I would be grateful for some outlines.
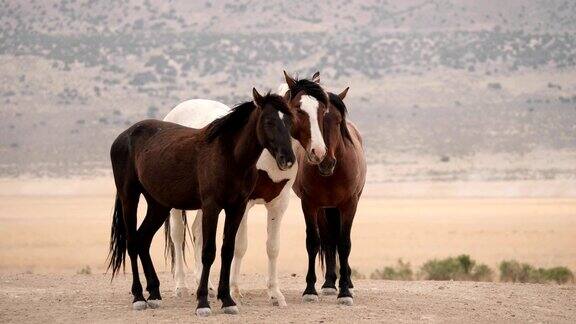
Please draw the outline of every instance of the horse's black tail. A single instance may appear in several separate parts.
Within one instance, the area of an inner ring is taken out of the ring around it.
[[[322,208],[318,214],[317,221],[320,240],[319,257],[320,265],[323,272],[324,270],[325,259],[328,252],[333,252],[335,258],[336,254],[337,246],[340,234],[341,228],[340,211],[336,208]],[[331,249],[334,251],[327,251]]]
[[[165,249],[164,254],[165,260],[170,260],[171,267],[171,271],[174,275],[175,250],[174,242],[171,239],[171,230],[170,215],[166,220],[164,224],[165,242]],[[184,252],[186,245],[186,233],[189,229],[188,228],[187,216],[186,211],[182,210],[182,217],[185,229],[184,232],[184,237],[181,248],[182,250]],[[186,258],[183,252],[183,258],[186,264]]]
[[[126,250],[127,248],[127,233],[123,217],[122,204],[117,193],[116,197],[112,221],[108,259],[108,266],[107,271],[112,269],[112,280],[122,267],[124,271]]]

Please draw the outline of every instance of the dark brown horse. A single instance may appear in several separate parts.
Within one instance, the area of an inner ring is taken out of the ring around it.
[[[216,249],[215,241],[218,216],[222,209],[226,214],[221,256],[222,262],[217,296],[222,302],[224,313],[238,313],[236,304],[230,295],[229,281],[231,264],[234,252],[235,237],[250,195],[256,183],[258,174],[255,164],[265,148],[271,153],[280,169],[285,170],[291,167],[295,161],[289,132],[280,116],[293,116],[286,102],[289,98],[269,94],[263,97],[253,88],[254,101],[245,103],[233,108],[231,112],[201,129],[194,129],[163,121],[147,120],[137,123],[118,136],[111,148],[111,157],[117,192],[110,247],[110,266],[115,276],[124,261],[127,248],[130,258],[133,277],[132,291],[134,308],[159,307],[161,299],[158,280],[149,253],[150,244],[154,235],[167,218],[171,208],[186,210],[193,209],[202,209],[203,215],[202,226],[203,242],[202,259],[203,269],[197,293],[198,305],[195,314],[203,316],[209,315],[211,311],[208,300],[208,284],[210,269],[215,257]],[[148,207],[147,213],[140,227],[136,230],[136,213],[140,193],[145,197]],[[144,298],[138,274],[137,256],[139,255],[147,282],[148,300]]]
[[[248,239],[247,220],[250,208],[256,204],[264,204],[267,210],[267,231],[266,250],[268,257],[268,272],[267,289],[271,303],[282,307],[287,305],[280,288],[277,276],[277,263],[280,247],[280,230],[282,218],[288,206],[292,184],[296,176],[297,168],[284,171],[279,169],[273,157],[268,151],[264,150],[256,165],[259,172],[257,183],[249,199],[244,216],[237,232],[234,258],[232,264],[230,281],[233,298],[238,301],[241,295],[239,285],[241,263],[247,249]],[[281,85],[279,94],[291,98],[288,103],[292,110],[294,116],[283,119],[290,128],[294,150],[304,149],[311,163],[320,163],[324,157],[326,150],[321,130],[324,116],[328,106],[328,96],[315,79],[294,79],[284,72],[286,83]],[[172,257],[177,296],[187,295],[184,265],[185,230],[187,221],[185,212],[174,209],[166,223],[166,257]],[[164,120],[195,128],[203,127],[223,111],[228,111],[227,106],[217,102],[206,100],[189,100],[180,104],[169,113]],[[192,225],[192,233],[195,263],[195,280],[199,282],[202,265],[200,258],[202,247],[202,235],[200,225],[202,221],[202,212],[198,211]],[[209,282],[210,295],[213,294],[213,285]]]
[[[336,292],[335,281],[336,254],[338,254],[340,265],[340,272],[338,302],[347,305],[353,305],[350,275],[351,269],[348,262],[351,246],[350,234],[357,206],[365,183],[366,171],[366,163],[360,134],[354,125],[346,120],[347,110],[343,100],[349,88],[338,95],[329,92],[329,111],[324,117],[323,137],[327,147],[327,154],[321,163],[317,166],[307,163],[303,153],[298,153],[298,173],[293,188],[296,194],[300,197],[306,224],[306,244],[308,255],[308,272],[306,278],[307,286],[303,294],[303,301],[317,301],[315,265],[316,256],[320,250],[326,259],[326,280],[322,290],[328,294]]]

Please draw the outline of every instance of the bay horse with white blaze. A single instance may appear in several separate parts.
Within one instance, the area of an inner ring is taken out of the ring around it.
[[[300,198],[306,224],[306,246],[308,254],[308,270],[306,278],[307,286],[303,294],[303,301],[317,301],[315,262],[318,251],[326,260],[326,281],[323,287],[324,294],[336,294],[335,258],[337,252],[340,263],[340,271],[338,303],[346,305],[353,305],[352,286],[350,278],[351,272],[348,260],[351,249],[350,235],[353,221],[366,178],[366,164],[361,137],[356,127],[346,119],[347,111],[343,101],[349,88],[338,95],[329,92],[329,111],[324,117],[323,137],[327,147],[327,155],[318,166],[307,164],[303,155],[297,152],[298,172],[293,187],[294,191]]]
[[[127,249],[131,262],[133,281],[132,286],[133,308],[138,309],[159,307],[161,298],[158,279],[151,260],[149,250],[153,236],[167,218],[171,208],[183,209],[202,209],[203,215],[202,224],[203,242],[202,257],[203,269],[197,292],[198,305],[195,314],[202,316],[210,315],[211,311],[208,299],[208,284],[210,269],[215,257],[216,249],[215,241],[218,217],[221,210],[226,212],[221,256],[222,262],[217,297],[221,300],[224,313],[234,314],[238,312],[236,304],[230,295],[229,278],[235,243],[235,237],[249,198],[258,178],[256,163],[265,148],[271,153],[279,169],[287,170],[294,164],[295,159],[290,140],[290,135],[279,115],[292,116],[292,112],[286,103],[287,98],[269,94],[263,97],[253,88],[253,102],[247,102],[236,107],[229,113],[201,129],[194,129],[163,121],[147,120],[137,123],[118,136],[111,148],[111,158],[117,193],[112,228],[109,266],[115,275],[123,264]],[[136,214],[140,193],[145,197],[148,207],[146,215],[140,227],[136,229]],[[148,300],[144,299],[138,273],[137,256],[139,255],[147,282]]]
[[[237,300],[241,295],[238,283],[241,262],[247,248],[247,216],[251,207],[256,204],[263,204],[267,210],[267,237],[266,248],[268,259],[268,278],[267,291],[272,305],[281,306],[287,305],[278,285],[277,262],[279,251],[279,237],[282,218],[288,206],[290,191],[296,175],[297,167],[287,170],[279,169],[270,153],[264,150],[256,165],[258,172],[258,181],[247,205],[245,214],[238,230],[230,280],[233,298]],[[311,80],[303,79],[297,80],[284,73],[286,83],[280,86],[279,94],[290,98],[289,105],[295,115],[292,120],[283,118],[290,128],[294,150],[305,149],[307,162],[315,165],[322,160],[326,151],[321,129],[324,114],[328,106],[328,98],[326,93],[319,85],[319,73],[317,72]],[[184,267],[185,230],[187,221],[184,211],[174,209],[165,229],[167,241],[167,256],[172,256],[177,296],[187,296]],[[170,111],[164,120],[190,127],[201,127],[228,110],[227,106],[221,103],[209,100],[195,99],[183,102]],[[202,211],[198,211],[192,226],[195,260],[195,277],[198,284],[201,271],[200,252],[202,248],[202,234],[199,226],[202,221]]]

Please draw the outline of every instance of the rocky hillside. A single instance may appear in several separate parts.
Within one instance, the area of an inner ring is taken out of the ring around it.
[[[334,1],[327,3],[304,1],[202,1],[85,1],[66,0],[60,1],[0,1],[0,175],[89,173],[95,169],[108,167],[108,147],[115,136],[132,122],[149,117],[160,118],[179,101],[195,97],[212,98],[231,105],[249,98],[250,88],[276,89],[283,69],[306,76],[320,69],[325,86],[336,91],[351,85],[348,103],[352,118],[364,133],[369,161],[390,166],[411,164],[406,178],[430,179],[421,161],[430,161],[450,170],[441,180],[460,179],[470,173],[469,166],[462,167],[461,161],[488,161],[477,167],[488,171],[512,159],[513,178],[573,178],[576,171],[571,165],[576,154],[576,3],[569,1],[528,1],[480,2],[440,0],[403,1],[401,6],[390,1]],[[534,154],[551,158],[529,160]],[[502,156],[492,162],[483,156]]]

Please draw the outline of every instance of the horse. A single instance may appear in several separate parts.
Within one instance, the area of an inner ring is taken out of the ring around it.
[[[335,283],[336,279],[336,251],[339,257],[340,267],[339,292],[337,298],[338,304],[353,305],[353,296],[350,290],[353,286],[350,278],[351,270],[348,260],[351,249],[350,234],[358,203],[365,183],[366,173],[366,163],[361,136],[357,128],[350,122],[346,120],[347,110],[343,100],[348,92],[348,87],[339,94],[329,93],[330,104],[328,113],[324,117],[323,134],[327,149],[327,154],[321,163],[316,166],[305,163],[303,155],[297,151],[298,170],[293,189],[300,199],[306,225],[306,246],[308,254],[308,270],[306,278],[307,285],[302,297],[304,302],[318,301],[318,294],[315,288],[316,279],[315,268],[316,255],[320,252],[321,265],[325,257],[326,269],[325,282],[322,289],[323,293],[328,295],[336,293]]]
[[[217,221],[221,210],[225,211],[224,233],[221,254],[222,262],[217,296],[222,302],[223,313],[237,315],[238,309],[230,294],[229,279],[236,234],[244,213],[248,199],[256,184],[258,176],[256,164],[264,149],[272,155],[278,168],[282,170],[289,170],[295,162],[290,135],[280,115],[286,116],[293,122],[291,110],[286,101],[291,99],[272,94],[260,95],[254,87],[253,100],[236,106],[229,113],[200,129],[195,129],[164,121],[146,120],[136,123],[118,136],[112,145],[110,154],[117,193],[111,232],[109,263],[113,279],[123,264],[127,249],[130,258],[133,280],[132,284],[133,308],[139,310],[147,307],[156,308],[161,304],[159,281],[150,257],[149,248],[154,235],[167,218],[171,209],[203,209],[202,228],[203,239],[202,260],[203,266],[200,283],[197,290],[197,316],[209,316],[211,312],[208,296],[208,283],[211,266],[215,258]],[[140,193],[145,197],[148,207],[146,215],[140,227],[136,231],[137,209]],[[148,300],[144,299],[138,273],[137,256],[139,255],[147,282]]]
[[[264,150],[256,165],[259,174],[257,184],[251,196],[237,234],[231,277],[230,279],[233,299],[241,298],[238,281],[242,259],[247,249],[247,214],[254,204],[263,204],[267,210],[267,233],[268,277],[267,292],[272,305],[283,307],[288,306],[278,284],[277,261],[279,250],[279,234],[282,218],[288,206],[291,187],[296,176],[296,167],[286,171],[280,170],[276,165],[270,153]],[[289,103],[296,115],[297,121],[290,124],[293,149],[305,149],[307,162],[315,165],[323,159],[326,149],[321,131],[324,113],[328,108],[328,98],[326,92],[319,86],[320,75],[317,71],[311,79],[295,79],[284,73],[285,83],[280,86],[278,93],[285,96],[289,91],[291,99]],[[185,281],[184,263],[185,231],[187,221],[185,211],[172,210],[171,217],[166,223],[165,230],[167,253],[172,259],[176,286],[175,291],[177,296],[186,296],[188,291]],[[221,103],[208,100],[195,99],[183,102],[170,111],[164,120],[191,127],[201,127],[227,110],[227,106]],[[192,226],[192,231],[195,260],[195,278],[198,284],[201,265],[199,258],[202,247],[200,225],[202,221],[202,212],[198,211]]]

